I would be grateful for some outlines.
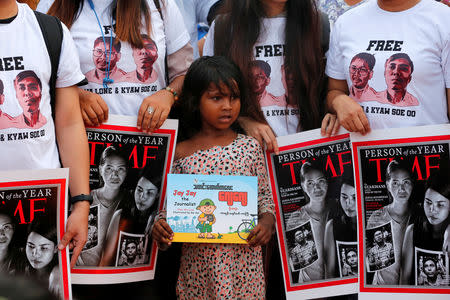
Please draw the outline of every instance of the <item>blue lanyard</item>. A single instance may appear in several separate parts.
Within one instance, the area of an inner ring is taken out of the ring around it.
[[[110,64],[112,52],[113,29],[111,29],[109,50],[109,54],[107,56],[107,69],[106,76],[103,80],[103,87],[106,88],[108,87],[108,84],[111,84],[115,81],[109,77],[110,73]],[[94,13],[100,28],[101,33],[103,41],[105,53],[106,53],[106,42],[102,26],[96,12],[94,4],[92,0],[87,0],[91,8]],[[113,26],[113,18],[111,14],[111,26]]]

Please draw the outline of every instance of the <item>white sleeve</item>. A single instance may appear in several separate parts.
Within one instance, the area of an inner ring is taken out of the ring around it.
[[[206,23],[207,21],[207,17],[210,9],[212,5],[216,3],[219,0],[195,0],[196,19],[197,23]]]
[[[444,46],[441,55],[442,55],[441,60],[445,83],[446,88],[450,88],[450,32],[449,32],[446,39],[444,43]]]
[[[57,76],[56,87],[59,88],[67,87],[75,85],[82,81],[85,78],[80,69],[79,57],[73,40],[67,27],[62,23],[63,31],[63,38]]]
[[[339,36],[342,29],[341,23],[338,18],[332,31],[331,32],[329,49],[326,54],[327,62],[325,72],[328,77],[339,80],[346,80],[346,75],[344,69],[344,56],[340,48],[339,42],[340,40]]]
[[[37,6],[36,11],[43,13],[47,13],[52,4],[53,4],[54,0],[40,0]]]
[[[204,56],[213,56],[214,54],[214,39],[215,25],[215,21],[214,21],[211,26],[206,38],[206,40],[204,44],[203,53]]]
[[[169,55],[174,53],[180,49],[184,46],[190,41],[190,37],[183,20],[183,17],[174,1],[175,0],[165,0],[165,6],[162,7],[162,12],[164,19],[164,29],[166,37],[166,41],[167,53]]]

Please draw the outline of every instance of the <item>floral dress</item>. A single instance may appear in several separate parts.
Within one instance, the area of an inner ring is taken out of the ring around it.
[[[265,288],[261,247],[250,247],[246,245],[230,244],[216,244],[184,243],[182,249],[181,264],[177,287],[177,294],[179,299],[265,299]],[[267,212],[274,214],[274,206],[268,182],[263,154],[258,142],[253,138],[239,134],[232,143],[224,147],[216,146],[206,150],[200,150],[187,157],[178,160],[174,162],[173,172],[185,174],[226,175],[258,176],[258,211],[260,215]]]

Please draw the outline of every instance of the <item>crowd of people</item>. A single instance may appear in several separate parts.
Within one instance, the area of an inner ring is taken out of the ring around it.
[[[109,114],[136,116],[136,128],[145,133],[155,132],[168,117],[180,119],[180,130],[173,169],[173,173],[258,176],[258,224],[249,235],[248,245],[208,244],[182,244],[178,280],[173,289],[179,299],[260,299],[278,297],[283,289],[277,247],[274,242],[275,212],[262,151],[264,147],[278,153],[277,137],[317,128],[326,136],[336,134],[340,126],[351,132],[367,134],[370,130],[450,123],[450,7],[433,0],[305,0],[223,0],[214,16],[199,59],[194,27],[200,21],[205,22],[208,10],[217,1],[133,0],[50,0],[30,1],[41,12],[57,17],[62,23],[62,42],[57,70],[53,70],[41,28],[31,7],[13,0],[0,0],[0,35],[5,42],[0,48],[0,170],[69,168],[72,212],[68,218],[66,232],[59,244],[53,236],[30,229],[24,253],[30,263],[21,269],[24,274],[43,271],[52,279],[55,253],[68,245],[73,250],[71,265],[133,265],[146,261],[142,237],[152,237],[163,248],[170,246],[173,233],[166,221],[164,209],[157,213],[155,199],[160,190],[161,178],[150,178],[144,169],[135,187],[122,187],[128,171],[127,160],[113,145],[103,152],[99,168],[101,185],[95,191],[89,189],[89,149],[84,126],[97,126],[108,120]],[[294,235],[298,245],[292,252],[292,264],[302,282],[356,272],[355,264],[356,252],[350,247],[337,248],[332,241],[341,239],[342,230],[348,230],[348,242],[356,241],[356,218],[353,181],[341,182],[340,214],[330,219],[325,205],[328,183],[313,163],[304,163],[299,176],[307,201],[296,222],[310,221],[311,228],[302,229]],[[392,201],[368,220],[368,228],[374,228],[391,221],[394,247],[405,250],[386,254],[387,266],[381,267],[373,257],[374,281],[380,284],[411,282],[413,269],[399,270],[401,264],[412,260],[411,245],[430,243],[438,250],[442,250],[442,237],[449,223],[450,200],[448,192],[448,177],[430,178],[423,204],[425,219],[412,222],[409,213],[408,171],[392,160],[388,168],[386,185]],[[15,226],[10,216],[0,215],[0,268],[8,271],[15,253],[9,244]],[[34,263],[35,247],[43,242],[51,248],[44,268]],[[438,272],[432,276],[430,259],[424,256],[421,282],[439,282]],[[388,247],[388,237],[378,228],[373,233],[374,247]],[[39,129],[39,138],[5,139],[32,129]],[[307,265],[300,251],[306,244],[318,259]],[[89,249],[82,250],[88,238],[89,222],[96,218],[101,224],[96,232],[90,231]],[[140,236],[121,237],[120,230],[128,225],[127,231]],[[313,246],[307,238],[311,231],[319,238]],[[396,114],[398,106],[407,109],[406,114]],[[130,193],[134,203],[122,201]],[[90,214],[91,206],[97,206],[97,215]],[[56,83],[52,84],[52,72],[57,72]],[[428,232],[430,241],[420,239]],[[440,259],[433,258],[437,270]],[[333,245],[328,250],[324,243]]]

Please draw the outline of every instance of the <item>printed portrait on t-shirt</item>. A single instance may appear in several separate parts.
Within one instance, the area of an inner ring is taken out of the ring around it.
[[[138,83],[152,83],[156,81],[158,77],[157,72],[153,69],[153,65],[156,61],[158,57],[158,49],[156,43],[147,35],[142,35],[143,47],[141,48],[133,48],[132,53],[133,59],[136,65],[136,69],[130,72],[125,76],[127,77],[125,81],[129,82]]]
[[[42,82],[35,72],[31,70],[26,70],[17,74],[13,82],[13,84],[17,102],[22,110],[22,113],[15,117],[13,117],[2,111],[0,117],[0,129],[9,128],[21,128],[19,129],[33,128],[37,129],[40,128],[47,123],[47,120],[40,110],[40,106],[42,95]],[[2,81],[0,81],[0,104],[4,104],[5,98],[3,93],[4,85]]]
[[[109,78],[116,82],[120,82],[125,81],[126,77],[126,72],[118,67],[117,64],[121,58],[121,43],[113,37],[104,37],[100,36],[94,41],[92,53],[92,57],[95,68],[89,71],[85,75],[89,82],[94,83],[103,84],[104,78]]]
[[[385,63],[385,70],[384,75],[386,83],[387,89],[380,93],[380,103],[386,103],[397,106],[416,106],[420,104],[416,97],[411,94],[407,91],[407,86],[411,80],[414,67],[413,63],[409,56],[405,53],[396,53],[388,58]]]
[[[250,68],[251,84],[252,84],[251,88],[252,92],[256,94],[258,98],[261,107],[270,106],[278,106],[285,107],[286,103],[285,96],[275,96],[266,90],[267,87],[270,83],[271,68],[269,64],[262,60],[256,60],[251,63]]]
[[[349,73],[352,84],[350,88],[350,97],[357,101],[361,102],[366,101],[375,101],[378,97],[378,93],[369,85],[369,81],[372,79],[373,73],[373,69],[376,61],[375,56],[369,53],[362,52],[364,53],[359,53],[352,58],[349,68]]]
[[[349,96],[358,102],[377,101],[380,103],[400,107],[419,106],[419,100],[407,90],[407,86],[411,82],[414,65],[408,54],[404,53],[396,53],[388,57],[384,64],[384,83],[385,89],[377,91],[371,87],[369,82],[377,77],[379,82],[382,75],[374,72],[374,68],[376,61],[375,55],[366,52],[362,52],[355,55],[352,59],[349,66],[349,76],[351,81],[351,85],[349,89]]]

